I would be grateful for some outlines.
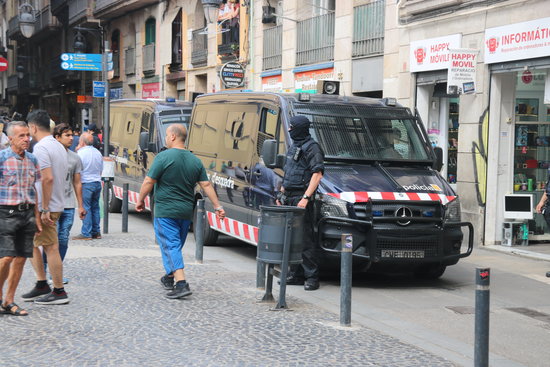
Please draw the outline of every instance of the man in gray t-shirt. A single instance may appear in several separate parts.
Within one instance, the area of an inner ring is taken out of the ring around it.
[[[68,157],[68,170],[65,181],[65,187],[64,191],[65,197],[65,202],[64,209],[58,221],[57,226],[59,249],[62,263],[68,250],[69,236],[74,220],[76,202],[78,202],[78,210],[79,218],[83,219],[86,214],[82,200],[82,185],[81,180],[82,162],[78,154],[68,149],[73,144],[73,132],[71,127],[67,124],[61,123],[54,128],[53,137],[64,146],[67,151]],[[47,257],[44,252],[43,261],[47,269]],[[67,285],[68,279],[63,277],[63,283]]]
[[[27,119],[31,136],[38,142],[35,146],[33,152],[38,160],[41,172],[41,182],[37,183],[37,189],[39,196],[40,219],[42,223],[43,230],[34,239],[34,250],[32,262],[37,278],[37,283],[31,291],[21,297],[28,301],[33,300],[39,304],[62,304],[70,302],[63,286],[63,269],[59,249],[57,230],[57,222],[65,206],[65,182],[68,172],[68,161],[66,148],[52,136],[50,130],[50,118],[47,112],[43,110],[36,110],[28,114]],[[54,288],[52,292],[47,282],[42,257],[39,247],[42,247],[47,257]]]

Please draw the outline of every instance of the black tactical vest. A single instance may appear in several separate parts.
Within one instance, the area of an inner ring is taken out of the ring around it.
[[[310,137],[305,143],[300,146],[293,144],[287,153],[285,167],[284,166],[285,173],[282,186],[287,190],[306,190],[312,177],[312,173],[309,167],[308,157],[307,154],[312,144],[316,143],[314,139]]]

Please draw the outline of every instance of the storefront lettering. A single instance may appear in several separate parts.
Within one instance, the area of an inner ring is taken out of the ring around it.
[[[450,58],[449,59],[449,54],[445,54],[441,55],[438,55],[430,56],[430,62],[433,63],[441,63],[448,62]]]
[[[430,48],[431,52],[439,52],[448,50],[449,48],[450,43],[446,42],[448,43],[443,43],[432,45]]]
[[[537,28],[536,30],[515,33],[502,36],[502,45],[507,45],[515,43],[529,42],[547,38],[550,38],[550,28],[545,28],[541,29]]]

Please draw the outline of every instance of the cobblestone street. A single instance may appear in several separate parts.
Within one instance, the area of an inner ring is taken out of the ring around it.
[[[42,306],[24,302],[18,296],[34,283],[31,267],[27,265],[15,300],[29,311],[29,317],[0,316],[2,335],[0,341],[1,365],[35,366],[107,366],[300,366],[453,366],[450,362],[376,331],[357,325],[347,329],[339,327],[339,316],[319,309],[294,297],[286,297],[292,311],[275,312],[268,310],[275,305],[257,303],[261,295],[255,288],[255,280],[247,273],[229,271],[216,261],[206,261],[203,265],[194,264],[192,257],[186,256],[187,274],[194,295],[182,300],[167,300],[159,281],[162,271],[161,261],[155,244],[149,236],[116,233],[105,235],[103,239],[80,243],[72,240],[69,251],[74,255],[66,260],[66,274],[70,281],[66,288],[72,301],[66,306]]]

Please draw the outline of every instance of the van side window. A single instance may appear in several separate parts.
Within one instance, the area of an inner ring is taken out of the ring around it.
[[[280,123],[279,118],[279,110],[272,108],[267,108],[263,107],[262,110],[260,123],[258,136],[257,149],[257,153],[260,157],[262,148],[264,141],[270,139],[274,139],[279,140],[280,132],[278,134],[278,128]],[[283,141],[284,139],[284,133],[283,135]]]

